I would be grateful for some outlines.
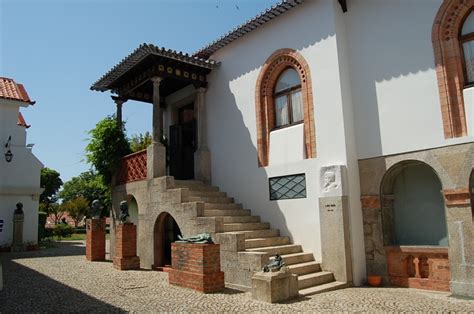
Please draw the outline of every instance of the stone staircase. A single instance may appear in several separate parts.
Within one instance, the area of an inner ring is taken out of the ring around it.
[[[281,255],[285,263],[290,269],[292,273],[298,275],[298,281],[299,293],[304,296],[333,290],[346,287],[347,283],[335,281],[333,273],[322,270],[319,262],[315,261],[312,253],[303,251],[302,245],[292,244],[289,237],[281,236],[278,229],[272,229],[269,223],[261,221],[259,216],[252,216],[250,210],[242,208],[241,204],[235,203],[233,198],[227,196],[225,192],[220,192],[217,187],[207,185],[198,181],[182,181],[174,180],[174,188],[183,189],[182,196],[182,203],[201,203],[201,210],[197,211],[198,219],[213,218],[215,222],[215,226],[211,232],[207,230],[202,231],[211,233],[216,242],[221,244],[221,265],[226,277],[226,285],[240,290],[249,290],[251,286],[251,277],[255,271],[260,271],[267,262],[277,254]]]

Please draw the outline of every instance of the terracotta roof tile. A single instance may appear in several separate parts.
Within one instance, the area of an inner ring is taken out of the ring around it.
[[[20,126],[27,128],[28,128],[32,125],[28,125],[25,120],[21,112],[19,112],[18,116],[18,120],[17,125]]]
[[[17,83],[12,79],[0,77],[0,98],[25,102],[33,105],[34,103],[29,97],[23,85]]]

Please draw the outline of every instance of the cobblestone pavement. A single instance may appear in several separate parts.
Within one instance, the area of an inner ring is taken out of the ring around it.
[[[442,311],[469,312],[474,313],[474,302],[450,297],[445,293],[436,293],[412,289],[392,288],[350,288],[309,297],[283,304],[269,304],[252,300],[249,294],[227,289],[220,293],[209,294],[205,295],[191,290],[168,285],[166,273],[151,271],[118,271],[112,268],[111,262],[98,262],[92,263],[85,260],[85,245],[80,242],[62,242],[57,247],[34,252],[12,253],[2,255],[4,278],[4,291],[0,292],[0,313],[33,311],[38,312],[118,312],[123,311],[146,312],[323,312],[335,311],[356,312],[406,311],[411,312]]]

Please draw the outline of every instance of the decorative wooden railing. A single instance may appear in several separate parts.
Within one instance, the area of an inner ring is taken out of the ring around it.
[[[118,173],[117,180],[117,185],[124,184],[130,182],[142,180],[146,179],[147,175],[147,153],[146,149],[126,156],[122,158]]]
[[[442,291],[449,291],[450,274],[450,270],[448,254],[448,248],[443,247],[403,246],[389,246],[385,248],[387,258],[388,274],[390,283],[395,286]]]

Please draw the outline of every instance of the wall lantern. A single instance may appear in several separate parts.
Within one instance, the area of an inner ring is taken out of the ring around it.
[[[11,151],[11,137],[10,135],[6,144],[5,143],[5,148],[7,148],[7,150],[5,154],[5,159],[8,163],[12,161],[13,157],[13,155]]]

